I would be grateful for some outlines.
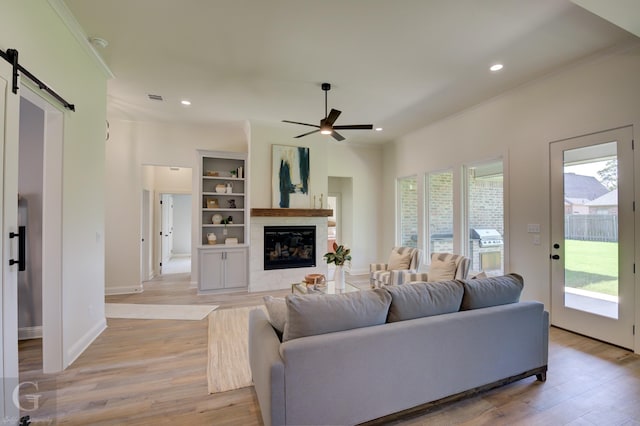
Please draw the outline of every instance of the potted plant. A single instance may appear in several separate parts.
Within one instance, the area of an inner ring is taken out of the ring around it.
[[[335,264],[336,266],[334,277],[335,284],[336,288],[340,289],[344,288],[344,268],[345,263],[349,264],[352,259],[350,253],[350,249],[343,245],[338,245],[335,241],[333,244],[333,252],[326,253],[323,257],[326,260],[327,264]]]

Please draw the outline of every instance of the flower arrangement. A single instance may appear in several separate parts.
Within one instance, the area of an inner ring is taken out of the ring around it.
[[[350,249],[342,245],[338,245],[335,241],[333,244],[333,252],[326,253],[323,257],[326,261],[329,264],[333,263],[337,266],[343,266],[347,262],[351,262],[352,258],[350,254]]]

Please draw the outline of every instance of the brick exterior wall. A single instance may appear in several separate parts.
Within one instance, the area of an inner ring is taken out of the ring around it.
[[[399,180],[399,192],[401,208],[400,211],[400,218],[401,246],[417,247],[418,227],[418,200],[417,181],[416,177],[407,177]]]
[[[453,174],[448,172],[428,175],[426,183],[428,189],[429,203],[428,225],[431,238],[431,252],[453,252]],[[504,192],[502,179],[476,179],[470,176],[468,180],[469,184],[468,193],[469,228],[494,228],[504,236],[504,204],[503,200]],[[417,247],[418,218],[418,203],[417,182],[415,176],[398,180],[399,193],[401,205],[400,218],[401,245],[413,247]],[[497,275],[503,273],[504,257],[504,246],[488,247],[480,248],[478,240],[470,241],[470,251],[468,255],[472,260],[471,271],[479,271],[483,269],[493,275]],[[494,253],[499,251],[499,270],[494,267],[487,268],[488,259],[486,253]],[[482,265],[483,256],[486,260]]]

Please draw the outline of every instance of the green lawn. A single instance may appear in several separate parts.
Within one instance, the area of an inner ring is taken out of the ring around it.
[[[618,243],[604,242],[565,240],[565,254],[566,286],[616,296],[618,295]]]

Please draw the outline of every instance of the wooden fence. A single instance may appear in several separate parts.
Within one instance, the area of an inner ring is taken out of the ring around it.
[[[593,241],[614,242],[618,241],[618,215],[576,214],[565,215],[565,239]]]

